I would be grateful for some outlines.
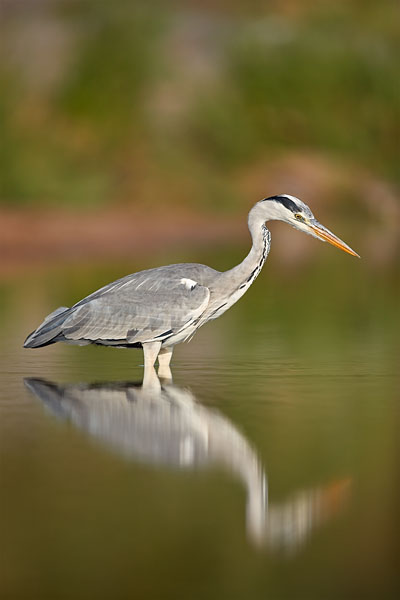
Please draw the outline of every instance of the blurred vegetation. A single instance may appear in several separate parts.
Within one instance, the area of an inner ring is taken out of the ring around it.
[[[185,3],[164,3],[44,0],[33,3],[4,1],[1,30],[5,51],[0,61],[0,115],[3,143],[1,158],[3,176],[0,202],[9,205],[62,205],[85,206],[116,202],[147,202],[156,197],[169,202],[201,204],[212,209],[235,205],[239,201],[235,181],[240,169],[294,152],[320,153],[369,172],[398,186],[400,182],[397,151],[400,134],[400,91],[398,83],[398,67],[400,54],[399,5],[394,1],[369,2],[354,0],[331,2],[288,1],[265,3]]]

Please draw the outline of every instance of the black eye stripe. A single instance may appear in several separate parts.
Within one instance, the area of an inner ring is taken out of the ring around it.
[[[274,196],[264,199],[264,201],[273,201],[281,203],[281,204],[294,213],[296,213],[300,212],[300,209],[293,200],[290,199],[285,196],[281,196],[277,195],[278,196]]]

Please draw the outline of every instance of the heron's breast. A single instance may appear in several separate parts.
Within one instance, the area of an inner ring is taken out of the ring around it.
[[[206,320],[212,320],[217,318],[225,312],[239,300],[246,292],[250,286],[254,279],[247,282],[241,286],[233,292],[222,301],[216,302],[214,306],[210,307]]]

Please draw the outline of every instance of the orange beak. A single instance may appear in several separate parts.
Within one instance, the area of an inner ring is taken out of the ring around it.
[[[360,256],[345,243],[317,221],[313,220],[308,224],[311,230],[315,236],[324,241],[326,241],[347,253],[353,256],[360,258]]]

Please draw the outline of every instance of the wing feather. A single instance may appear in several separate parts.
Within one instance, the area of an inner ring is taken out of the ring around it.
[[[210,296],[208,287],[195,283],[189,286],[181,274],[163,273],[158,270],[140,272],[129,276],[101,289],[76,304],[63,325],[63,335],[68,340],[122,340],[128,343],[147,342],[155,339],[162,340],[183,330],[186,325],[201,316],[208,304]]]

